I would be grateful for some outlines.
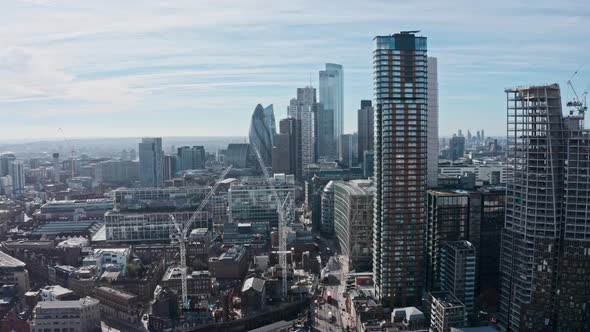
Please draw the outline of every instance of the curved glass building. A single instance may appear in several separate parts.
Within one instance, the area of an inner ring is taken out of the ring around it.
[[[273,104],[265,108],[259,104],[256,107],[252,116],[251,124],[249,134],[249,138],[250,144],[257,148],[261,155],[267,167],[272,166],[272,148],[275,140],[276,128],[273,109]]]

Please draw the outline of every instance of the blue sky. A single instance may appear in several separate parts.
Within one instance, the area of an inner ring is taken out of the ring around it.
[[[561,85],[563,100],[572,95],[565,83],[575,71],[574,83],[580,92],[590,88],[590,1],[472,1],[372,1],[279,1],[253,0],[133,1],[57,1],[46,0],[14,1],[0,0],[0,134],[0,138],[56,138],[60,127],[70,137],[99,136],[207,136],[246,135],[255,104],[274,104],[276,119],[285,118],[287,105],[298,87],[308,85],[311,76],[313,85],[317,86],[318,72],[327,61],[344,65],[345,103],[345,131],[352,132],[356,126],[356,111],[362,99],[372,99],[372,37],[406,30],[419,30],[428,37],[429,55],[439,58],[440,134],[447,135],[460,128],[485,129],[487,135],[505,135],[505,87],[520,85],[557,82]]]

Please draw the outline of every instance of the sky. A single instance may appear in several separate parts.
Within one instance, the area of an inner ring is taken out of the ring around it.
[[[428,37],[428,54],[438,58],[440,135],[450,135],[458,129],[485,129],[486,135],[505,135],[506,109],[505,88],[529,84],[560,83],[564,102],[573,95],[565,84],[570,77],[579,94],[590,89],[590,1],[522,1],[506,0],[484,1],[462,0],[456,1],[342,0],[302,1],[260,0],[124,1],[0,0],[0,139],[60,138],[59,127],[69,137],[206,136],[244,136],[248,133],[250,118],[257,104],[274,104],[276,120],[286,117],[286,107],[298,88],[311,84],[318,87],[318,72],[327,62],[343,64],[344,70],[344,94],[345,132],[356,131],[356,112],[362,99],[372,99],[372,40],[374,36],[391,34],[404,30],[421,30],[421,35]]]

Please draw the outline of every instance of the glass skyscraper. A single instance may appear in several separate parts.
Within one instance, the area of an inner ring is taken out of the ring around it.
[[[159,187],[163,185],[163,164],[164,154],[162,148],[162,138],[142,138],[142,141],[139,145],[140,172],[140,182],[143,187]]]
[[[325,69],[319,72],[319,96],[320,102],[323,106],[323,114],[318,115],[320,119],[328,119],[332,116],[333,126],[330,127],[324,120],[319,123],[324,123],[323,127],[319,128],[318,132],[325,135],[332,134],[332,139],[338,147],[338,141],[343,133],[343,66],[338,64],[326,63]],[[323,151],[320,151],[320,156],[330,156],[338,155],[338,151],[330,151],[327,146],[323,146]]]
[[[272,149],[274,144],[276,132],[276,128],[272,104],[266,108],[263,108],[262,105],[258,104],[255,109],[252,117],[249,135],[250,144],[257,148],[261,155],[267,167],[272,167]]]
[[[426,37],[415,36],[415,32],[402,32],[392,35],[374,37],[375,47],[373,55],[375,106],[375,172],[374,176],[376,185],[373,239],[373,267],[377,294],[385,306],[392,307],[420,306],[424,284],[424,238],[426,183],[427,173],[427,56]]]

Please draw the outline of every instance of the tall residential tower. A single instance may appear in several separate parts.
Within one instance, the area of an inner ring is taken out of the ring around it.
[[[417,306],[421,303],[424,280],[424,236],[427,160],[427,56],[426,37],[415,36],[415,32],[402,32],[392,35],[374,37],[375,47],[373,55],[374,71],[375,115],[375,172],[374,176],[376,185],[373,242],[373,266],[377,294],[384,305],[391,307]]]
[[[333,124],[332,129],[328,126],[319,130],[320,133],[327,133],[330,128],[332,131],[333,139],[338,147],[338,141],[343,133],[343,120],[344,116],[343,107],[343,69],[342,65],[329,63],[326,63],[325,70],[321,70],[319,73],[319,98],[326,114],[331,114],[333,117]],[[339,151],[328,151],[337,155]]]

